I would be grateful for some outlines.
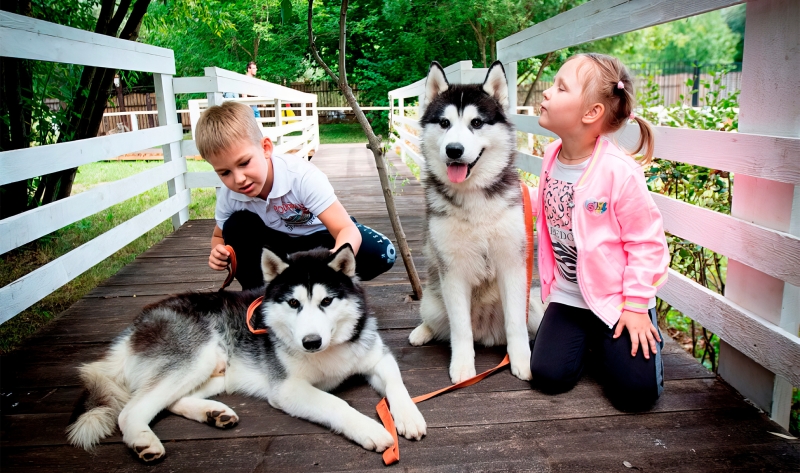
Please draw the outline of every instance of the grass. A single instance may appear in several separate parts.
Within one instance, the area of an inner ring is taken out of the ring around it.
[[[65,227],[28,244],[0,256],[0,287],[5,286],[162,201],[168,197],[165,183],[135,197]],[[63,311],[81,298],[101,282],[114,274],[140,254],[172,232],[171,222],[167,220],[40,301],[0,326],[0,353],[6,353],[14,349]],[[163,164],[159,161],[94,162],[80,167],[75,181],[73,193],[85,192],[95,186],[115,181]],[[214,189],[193,189],[190,210],[190,219],[213,218],[215,197]],[[187,161],[188,171],[211,171],[211,166],[202,161]]]
[[[340,123],[338,124],[327,124],[319,126],[320,144],[326,144],[349,143],[366,143],[367,139],[359,123]]]

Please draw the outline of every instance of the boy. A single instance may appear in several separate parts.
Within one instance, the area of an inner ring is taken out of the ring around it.
[[[225,186],[218,190],[215,216],[217,223],[212,236],[209,266],[215,270],[225,270],[230,255],[223,245],[230,245],[236,253],[238,265],[235,277],[244,289],[263,286],[263,278],[260,265],[262,248],[267,247],[275,253],[285,255],[322,246],[334,250],[348,242],[356,253],[357,274],[363,280],[370,280],[391,268],[395,260],[395,248],[389,239],[352,219],[337,198],[326,176],[312,164],[300,158],[273,154],[273,145],[269,137],[262,137],[260,126],[254,119],[251,109],[245,105],[232,101],[206,109],[196,126],[196,145],[202,157],[212,165]]]

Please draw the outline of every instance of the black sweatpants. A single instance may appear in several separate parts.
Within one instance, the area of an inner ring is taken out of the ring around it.
[[[663,391],[663,366],[661,356],[662,343],[656,342],[657,352],[645,360],[640,346],[635,357],[630,356],[632,346],[629,334],[626,327],[618,339],[612,338],[616,327],[610,328],[589,310],[551,302],[546,311],[532,346],[531,365],[533,386],[546,392],[555,393],[568,391],[577,383],[587,362],[615,406],[623,410],[638,410],[650,408]],[[651,322],[657,327],[655,309],[650,309]]]
[[[244,289],[258,287],[264,284],[260,263],[262,250],[265,247],[277,254],[283,256],[300,251],[305,251],[319,247],[331,248],[335,247],[335,238],[326,230],[302,236],[292,236],[266,226],[259,216],[246,210],[242,210],[233,213],[225,222],[222,230],[224,242],[233,248],[237,257],[237,271],[235,277]],[[396,258],[396,250],[391,241],[383,235],[358,223],[353,219],[362,236],[362,242],[356,257],[356,272],[361,280],[370,280],[387,271],[393,266]]]

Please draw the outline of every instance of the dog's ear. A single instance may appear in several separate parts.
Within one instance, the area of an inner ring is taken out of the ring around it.
[[[349,243],[345,243],[334,253],[332,261],[329,264],[330,267],[337,271],[342,273],[351,278],[355,276],[356,264],[355,255],[351,246]]]
[[[268,284],[270,282],[287,268],[289,265],[277,255],[265,247],[262,253],[261,262],[261,266],[264,279],[264,282]]]
[[[488,72],[482,87],[484,91],[497,100],[505,110],[509,108],[509,97],[508,84],[503,65],[500,61],[495,61],[491,66]]]
[[[429,72],[425,84],[425,89],[424,100],[420,107],[420,113],[423,113],[425,108],[441,93],[447,90],[449,86],[444,70],[438,62],[433,61],[430,66]]]

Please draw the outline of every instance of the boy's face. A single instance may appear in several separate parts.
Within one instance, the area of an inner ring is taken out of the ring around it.
[[[559,70],[551,87],[544,91],[539,121],[540,125],[560,136],[567,134],[582,125],[582,119],[588,108],[583,93],[583,82],[579,76],[578,67],[586,59],[579,58],[567,62]],[[586,64],[581,72],[585,72],[590,65]]]
[[[271,157],[273,146],[271,141],[268,137],[264,137],[260,147],[249,141],[243,141],[211,157],[206,158],[227,188],[235,192],[252,197],[260,196],[267,181],[269,169],[267,159]]]

